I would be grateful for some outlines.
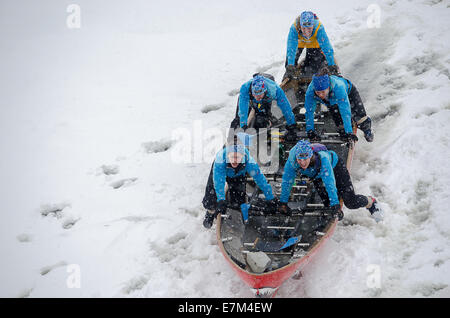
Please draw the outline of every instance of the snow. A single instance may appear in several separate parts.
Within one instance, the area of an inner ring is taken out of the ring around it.
[[[218,249],[214,231],[202,228],[204,212],[201,202],[214,151],[219,148],[235,111],[238,88],[257,71],[271,72],[279,82],[283,73],[288,28],[300,11],[310,9],[318,14],[330,38],[343,73],[357,85],[369,114],[374,120],[375,141],[369,145],[360,134],[351,174],[357,192],[376,196],[385,211],[385,222],[376,224],[365,209],[347,210],[333,237],[304,272],[301,280],[287,280],[277,295],[283,297],[450,297],[450,266],[450,170],[447,162],[450,157],[450,71],[450,45],[448,39],[450,1],[378,1],[381,27],[368,27],[369,6],[373,1],[283,1],[169,1],[76,1],[81,9],[81,29],[69,29],[66,25],[68,1],[29,3],[6,0],[0,4],[0,35],[3,41],[0,63],[1,111],[0,120],[1,172],[0,235],[0,297],[252,297],[251,291],[232,271]],[[182,143],[191,140],[188,156],[183,150]],[[79,284],[70,284],[79,269]]]

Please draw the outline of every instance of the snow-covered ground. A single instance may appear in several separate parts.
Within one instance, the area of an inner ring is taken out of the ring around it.
[[[234,115],[237,89],[257,71],[271,72],[279,82],[283,73],[287,34],[291,23],[300,12],[309,8],[318,14],[331,40],[341,69],[359,88],[369,114],[374,118],[375,140],[371,145],[360,138],[351,172],[357,193],[376,195],[385,211],[385,223],[375,224],[365,209],[347,211],[335,234],[303,274],[303,279],[287,281],[277,294],[281,297],[450,297],[450,169],[450,37],[450,1],[429,0],[413,1],[241,1],[105,1],[78,0],[81,20],[80,28],[69,29],[65,20],[73,14],[66,9],[73,1],[21,1],[5,0],[0,3],[0,35],[3,44],[0,55],[0,145],[1,149],[0,172],[0,297],[252,297],[252,293],[227,265],[216,244],[215,231],[202,228],[204,212],[201,201],[212,160],[205,149],[218,131],[224,133]],[[192,157],[188,159],[172,139],[182,132],[185,143],[192,136]],[[380,13],[379,25],[371,19]]]

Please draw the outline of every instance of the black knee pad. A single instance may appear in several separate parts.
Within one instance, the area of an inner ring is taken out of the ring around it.
[[[345,205],[348,209],[356,209],[365,207],[368,203],[367,197],[362,195],[351,193],[353,192],[347,192],[342,195],[343,200]]]

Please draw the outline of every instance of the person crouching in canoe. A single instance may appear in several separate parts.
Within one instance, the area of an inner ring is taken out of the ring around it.
[[[285,65],[286,71],[284,78],[292,78],[298,72],[305,74],[313,74],[320,70],[321,66],[328,65],[336,74],[340,73],[334,57],[334,52],[324,27],[316,15],[310,11],[304,11],[296,18],[295,22],[291,25],[288,36],[286,59]],[[306,56],[303,65],[304,69],[300,70],[297,65],[299,57],[304,49],[306,49]]]
[[[267,201],[267,207],[275,211],[278,206],[273,194],[272,189],[259,167],[256,161],[251,157],[249,152],[244,145],[238,144],[231,144],[220,150],[217,154],[209,176],[205,191],[205,195],[202,202],[204,207],[207,211],[203,222],[204,228],[210,228],[218,214],[225,214],[227,209],[226,194],[226,182],[228,185],[228,192],[231,204],[239,206],[246,201],[246,189],[245,185],[246,179],[246,174],[249,174],[264,194]]]
[[[319,103],[326,105],[331,112],[335,123],[339,128],[342,124],[345,130],[341,132],[341,136],[347,141],[358,141],[357,136],[353,134],[352,120],[355,121],[359,129],[363,131],[366,141],[372,142],[374,137],[371,127],[371,119],[367,115],[362,101],[358,91],[355,86],[349,80],[339,76],[329,75],[329,70],[324,66],[318,73],[314,75],[312,81],[309,85],[305,97],[305,109],[306,129],[309,139],[317,141],[321,139],[314,129],[314,113],[318,102]]]
[[[340,205],[339,198],[342,198],[346,207],[350,209],[356,209],[366,207],[369,211],[372,217],[378,222],[382,220],[383,214],[378,205],[376,199],[370,196],[366,196],[355,193],[349,173],[341,158],[333,151],[329,150],[323,144],[312,144],[305,140],[301,140],[290,150],[288,159],[285,165],[282,180],[280,202],[280,212],[290,215],[291,211],[287,204],[294,181],[297,174],[306,176],[312,179],[314,185],[326,207],[330,206],[334,215],[342,215]]]
[[[272,80],[258,73],[257,72],[252,79],[241,86],[237,109],[235,118],[231,124],[231,128],[241,128],[245,130],[249,127],[250,122],[249,118],[252,117],[254,118],[253,128],[257,129],[264,128],[268,128],[272,126],[271,119],[271,113],[272,101],[276,101],[286,120],[286,128],[287,132],[286,139],[292,141],[298,141],[297,134],[298,130],[295,118],[289,101],[281,87]]]

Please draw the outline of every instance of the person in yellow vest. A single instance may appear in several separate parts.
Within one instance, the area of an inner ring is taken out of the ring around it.
[[[287,42],[286,67],[286,76],[292,78],[297,68],[297,62],[304,48],[306,51],[306,57],[303,64],[302,74],[313,74],[318,72],[326,63],[334,75],[339,75],[339,69],[335,63],[334,52],[324,28],[322,24],[314,13],[309,11],[304,11],[296,19],[290,29]]]

